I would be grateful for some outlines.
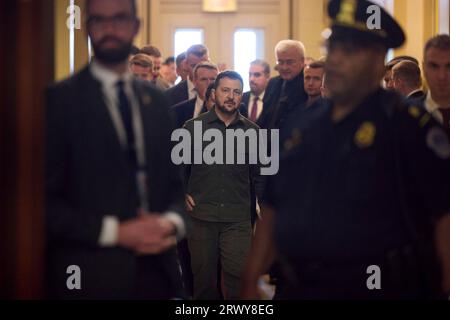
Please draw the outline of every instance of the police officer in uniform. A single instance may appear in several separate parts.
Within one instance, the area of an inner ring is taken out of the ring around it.
[[[290,135],[285,141],[278,175],[269,179],[263,201],[262,217],[244,274],[243,298],[257,298],[256,282],[259,276],[264,274],[276,256],[281,263],[288,285],[277,295],[283,299],[316,299],[439,298],[450,292],[450,198],[449,173],[450,143],[441,127],[420,107],[404,105],[400,97],[381,88],[380,83],[384,73],[384,59],[388,49],[400,47],[405,39],[403,31],[396,21],[377,5],[374,12],[379,12],[380,28],[368,28],[367,22],[374,10],[373,3],[363,0],[332,0],[329,4],[329,14],[333,21],[332,34],[327,42],[326,83],[332,101],[325,101],[313,112],[304,113],[289,123]]]

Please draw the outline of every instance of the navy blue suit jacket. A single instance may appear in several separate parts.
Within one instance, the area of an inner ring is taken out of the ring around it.
[[[195,106],[197,98],[193,98],[195,99],[188,100],[177,104],[171,107],[171,110],[173,114],[175,126],[176,128],[180,128],[183,127],[184,123],[189,120],[193,118],[193,115],[195,110]],[[208,111],[204,107],[201,112],[202,113]]]
[[[189,96],[188,89],[187,80],[185,80],[170,88],[164,92],[165,95],[167,99],[168,103],[169,106],[173,106],[179,103],[189,100]]]

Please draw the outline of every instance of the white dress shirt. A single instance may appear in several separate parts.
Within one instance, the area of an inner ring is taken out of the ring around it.
[[[428,91],[425,102],[425,107],[428,112],[441,124],[443,124],[443,117],[440,111],[439,110],[440,106],[434,101],[431,95],[431,91]]]
[[[203,108],[204,102],[198,95],[196,99],[195,107],[193,115],[193,118],[195,118],[199,116],[200,115]]]
[[[191,81],[188,76],[187,80],[188,94],[188,100],[190,100],[196,97],[197,97],[197,90],[196,90],[194,85],[192,81]]]
[[[124,81],[124,90],[130,102],[132,118],[132,123],[135,139],[136,154],[139,167],[144,167],[146,163],[145,156],[145,148],[142,118],[139,107],[139,103],[132,87],[133,80],[133,76],[130,72],[120,75],[99,64],[94,60],[90,65],[90,71],[93,77],[98,80],[101,84],[104,101],[107,107],[120,144],[125,149],[127,142],[126,131],[123,124],[119,109],[119,104],[117,92],[117,81]],[[106,247],[112,247],[117,245],[118,235],[119,219],[114,216],[104,216],[99,239],[99,245]],[[177,234],[180,239],[185,236],[185,225],[179,214],[172,212],[166,212],[163,216],[173,223],[177,230]],[[148,210],[147,207],[142,209]]]
[[[257,107],[257,119],[259,118],[263,110],[263,101],[265,93],[265,91],[258,96]],[[250,93],[250,97],[248,107],[248,116],[250,119],[250,115],[251,115],[255,97],[256,96],[252,93]]]

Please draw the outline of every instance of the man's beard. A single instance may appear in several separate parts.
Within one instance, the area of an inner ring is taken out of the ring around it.
[[[224,106],[226,105],[222,105],[218,103],[216,103],[216,107],[223,113],[228,115],[232,115],[236,114],[238,110],[237,109],[229,110]]]
[[[127,60],[131,51],[132,43],[125,43],[121,41],[114,38],[108,38],[106,37],[97,43],[92,43],[95,54],[96,59],[109,65],[116,65],[121,63]],[[120,46],[116,48],[105,49],[101,48],[103,43],[110,40],[114,40],[120,43]]]

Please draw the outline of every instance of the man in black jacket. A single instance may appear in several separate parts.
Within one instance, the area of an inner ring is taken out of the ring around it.
[[[285,121],[294,110],[306,103],[308,97],[304,89],[304,82],[303,69],[305,65],[305,50],[304,46],[301,42],[292,40],[282,40],[277,45],[275,50],[277,61],[277,70],[280,75],[270,80],[265,93],[263,111],[257,123],[261,128],[268,129],[280,129]]]
[[[50,298],[77,299],[168,299],[180,296],[180,278],[174,249],[177,237],[183,236],[185,226],[182,217],[182,185],[170,157],[171,147],[170,138],[172,125],[164,97],[153,87],[133,78],[128,69],[127,59],[133,39],[139,28],[134,0],[88,0],[87,5],[87,27],[96,55],[94,62],[74,76],[48,89],[46,173],[46,205],[48,294]]]

